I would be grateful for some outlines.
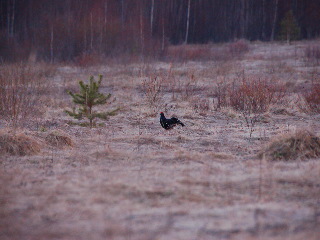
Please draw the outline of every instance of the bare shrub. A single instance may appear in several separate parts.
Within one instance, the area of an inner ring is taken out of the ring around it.
[[[270,144],[266,147],[259,153],[259,157],[262,158],[264,157],[270,160],[286,160],[284,161],[299,159],[303,160],[312,158],[316,158],[320,157],[320,138],[309,132],[310,131],[302,130],[293,134],[285,135],[281,136],[276,139],[272,140]]]
[[[306,48],[305,47],[304,53],[306,60],[314,63],[319,64],[320,62],[320,45],[311,45]]]
[[[0,132],[0,155],[17,155],[19,156],[32,155],[36,154],[40,152],[41,148],[40,144],[34,139],[22,133],[16,134],[8,132],[2,132],[4,131]]]
[[[154,75],[148,77],[143,80],[142,85],[143,91],[145,95],[147,102],[148,103],[150,107],[156,107],[161,100],[162,98],[162,94],[164,79],[163,77],[159,75],[153,74]]]
[[[4,65],[0,67],[0,116],[15,127],[24,120],[25,120],[34,115],[41,116],[41,92],[45,89],[44,80],[47,74],[45,70],[23,64],[13,64],[11,65]]]
[[[228,93],[230,102],[230,106],[236,110],[243,111],[249,111],[253,113],[261,113],[265,112],[269,109],[270,105],[276,103],[282,99],[285,95],[285,86],[274,81],[264,78],[254,77],[256,76],[249,77],[243,76],[241,82],[234,81]]]
[[[179,83],[178,88],[178,92],[180,92],[183,99],[188,99],[193,96],[196,95],[198,90],[201,90],[201,87],[199,86],[199,82],[197,77],[196,77],[194,73],[189,73],[186,79],[182,79]]]
[[[312,84],[311,88],[308,90],[301,93],[302,99],[304,103],[305,104],[301,106],[300,109],[306,112],[316,113],[320,113],[320,84],[318,83],[316,84]]]
[[[215,86],[213,94],[217,101],[216,105],[216,109],[221,109],[221,107],[226,106],[228,106],[228,89],[229,85],[225,82],[227,81],[218,81],[220,82],[216,83],[216,88]]]
[[[243,73],[240,73],[236,79],[231,83],[226,83],[226,80],[217,83],[214,92],[214,96],[217,100],[216,109],[221,109],[221,107],[231,107],[235,110],[241,112],[244,118],[245,122],[247,126],[250,130],[250,137],[251,137],[255,127],[256,123],[260,121],[262,114],[266,112],[269,108],[271,104],[274,104],[280,101],[284,98],[286,93],[285,89],[285,85],[272,80],[255,76],[247,76]]]
[[[193,107],[196,111],[201,113],[202,114],[206,113],[209,109],[209,99],[207,98],[194,97],[192,100],[193,104]]]
[[[229,51],[233,57],[241,56],[243,54],[249,51],[249,46],[248,41],[247,41],[243,39],[240,39],[232,43],[230,43],[228,47]]]
[[[244,76],[240,84],[238,85],[234,82],[232,87],[229,93],[230,99],[230,106],[236,110],[241,112],[245,120],[246,124],[250,131],[249,135],[251,139],[256,123],[260,121],[263,113],[267,111],[272,103],[275,103],[282,99],[285,95],[284,86],[274,82],[267,79],[256,78],[254,77],[248,78]]]

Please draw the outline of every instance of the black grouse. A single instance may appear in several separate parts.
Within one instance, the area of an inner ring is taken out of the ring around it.
[[[180,120],[174,117],[173,117],[170,119],[168,119],[165,117],[163,112],[161,112],[160,115],[160,123],[163,128],[167,130],[168,130],[174,127],[175,125],[180,124],[181,126],[185,126]]]

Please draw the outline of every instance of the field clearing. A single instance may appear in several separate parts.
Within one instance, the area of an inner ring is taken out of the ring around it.
[[[34,117],[28,127],[20,131],[34,138],[43,146],[40,153],[30,156],[0,155],[0,239],[11,239],[171,239],[320,239],[320,159],[289,161],[271,161],[257,156],[263,147],[279,135],[294,133],[298,130],[306,129],[320,136],[320,115],[304,113],[298,106],[298,92],[315,81],[320,81],[320,65],[306,62],[303,51],[310,42],[297,42],[290,45],[275,43],[251,43],[249,51],[242,56],[234,59],[214,61],[151,62],[147,64],[112,64],[82,68],[75,66],[57,66],[53,75],[48,78],[48,88],[45,94],[46,106],[43,117]],[[288,87],[288,94],[285,101],[271,107],[254,127],[252,137],[241,113],[227,107],[216,110],[214,91],[215,84],[221,81],[229,82],[242,74],[270,78],[283,83]],[[71,106],[71,99],[66,90],[77,91],[77,80],[87,80],[89,75],[104,75],[101,92],[110,93],[116,98],[110,105],[110,109],[120,107],[118,114],[105,121],[105,126],[91,128],[67,124],[74,120],[63,112]],[[151,76],[161,76],[165,79],[174,79],[161,92],[159,99],[153,103],[148,100],[143,89],[143,81]],[[73,139],[74,146],[61,148],[45,144],[45,137],[51,130],[59,130]],[[187,126],[168,131],[163,130],[159,123],[160,110],[168,116],[175,115]],[[5,131],[9,129],[5,122],[0,122],[0,130]],[[174,82],[174,91],[168,90]]]

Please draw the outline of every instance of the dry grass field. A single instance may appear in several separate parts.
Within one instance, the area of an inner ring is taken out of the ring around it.
[[[242,53],[242,47],[229,45],[209,45],[197,51],[196,47],[170,49],[173,55],[186,51],[182,59],[174,58],[161,62],[135,63],[122,64],[113,62],[91,66],[63,65],[47,66],[40,63],[34,66],[40,74],[36,75],[43,85],[37,102],[22,102],[24,121],[16,121],[5,118],[0,119],[0,240],[23,239],[134,239],[139,240],[244,239],[249,240],[286,239],[295,240],[302,239],[317,240],[320,235],[320,142],[320,114],[306,103],[303,96],[320,82],[320,62],[307,56],[306,51],[320,42],[309,42],[296,42],[291,45],[280,43],[247,43],[247,48]],[[73,104],[67,90],[78,91],[78,80],[88,80],[90,75],[104,75],[101,92],[112,94],[113,98],[108,105],[97,107],[97,111],[121,107],[117,114],[105,121],[99,120],[95,128],[83,127],[63,111],[72,108]],[[257,114],[237,109],[222,101],[232,86],[239,83],[245,79],[260,79],[271,84],[278,99],[264,105],[265,109]],[[176,116],[187,126],[167,131],[159,125],[159,111],[164,111],[167,117]],[[270,152],[268,146],[276,141],[277,152]],[[289,145],[282,154],[281,143]],[[291,143],[282,139],[297,139]],[[2,66],[3,71],[11,66]]]

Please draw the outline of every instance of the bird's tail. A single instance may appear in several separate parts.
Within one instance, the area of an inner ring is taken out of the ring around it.
[[[176,122],[181,125],[182,127],[186,126],[179,120]]]

